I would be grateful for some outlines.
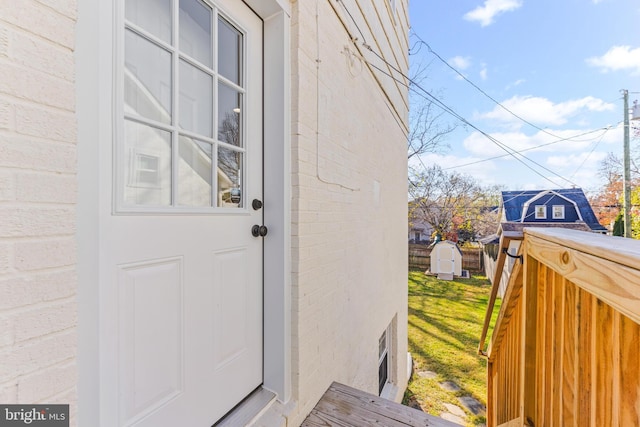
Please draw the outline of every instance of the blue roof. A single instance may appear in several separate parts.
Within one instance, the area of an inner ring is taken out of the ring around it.
[[[570,223],[582,220],[594,231],[606,231],[606,228],[599,223],[582,189],[578,188],[570,189],[542,190],[514,191],[502,191],[502,202],[504,217],[508,222],[515,222],[534,223],[538,222],[555,223]],[[563,211],[564,218],[553,218],[553,206],[564,206]],[[524,208],[528,204],[524,220],[521,221]],[[533,211],[538,207],[538,215]]]

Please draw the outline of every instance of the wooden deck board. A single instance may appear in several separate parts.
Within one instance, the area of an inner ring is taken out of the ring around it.
[[[333,382],[303,423],[301,427],[327,427],[331,426],[342,427],[365,427],[369,426],[402,427],[459,427],[459,425],[430,415],[420,411],[382,398],[339,383]]]

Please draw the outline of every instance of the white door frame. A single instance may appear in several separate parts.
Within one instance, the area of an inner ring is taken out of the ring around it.
[[[76,30],[76,93],[78,129],[78,216],[77,224],[78,274],[78,425],[102,426],[100,413],[104,405],[100,392],[100,336],[110,331],[100,331],[99,312],[101,294],[98,286],[100,275],[99,255],[100,239],[108,239],[108,230],[104,230],[99,218],[99,213],[111,210],[111,206],[101,206],[98,194],[108,184],[101,181],[98,173],[101,162],[108,158],[107,152],[114,136],[114,44],[116,27],[113,2],[85,0],[79,0]],[[268,237],[264,239],[264,387],[276,393],[280,402],[287,402],[291,397],[291,254],[290,238],[291,208],[290,75],[290,6],[287,0],[244,0],[264,20],[264,80],[269,83],[264,85],[264,223],[269,229]]]

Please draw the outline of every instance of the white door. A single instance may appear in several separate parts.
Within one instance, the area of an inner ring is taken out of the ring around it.
[[[252,235],[252,226],[262,224],[262,137],[262,22],[251,10],[238,0],[124,0],[119,44],[120,48],[115,121],[117,128],[110,182],[101,193],[103,212],[100,262],[101,290],[101,419],[104,426],[210,426],[262,383],[262,235]]]
[[[453,274],[455,271],[454,263],[455,265],[454,253],[454,249],[451,245],[447,245],[442,247],[438,248],[438,273],[449,274]]]

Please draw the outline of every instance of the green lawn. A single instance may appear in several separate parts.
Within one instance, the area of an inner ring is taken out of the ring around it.
[[[450,403],[460,406],[456,396],[472,396],[486,405],[486,359],[476,354],[491,287],[489,281],[483,276],[474,276],[470,279],[457,279],[453,281],[443,281],[420,272],[413,271],[409,273],[408,290],[408,333],[409,349],[414,359],[414,375],[405,394],[404,403],[418,403],[424,411],[437,416],[446,411],[443,403]],[[453,381],[462,389],[454,393],[443,390],[439,384],[445,381]],[[467,418],[471,425],[484,422],[484,417],[475,417],[469,412]],[[422,378],[417,372],[432,371],[438,375],[434,378]],[[493,323],[499,310],[499,299],[494,310]]]

